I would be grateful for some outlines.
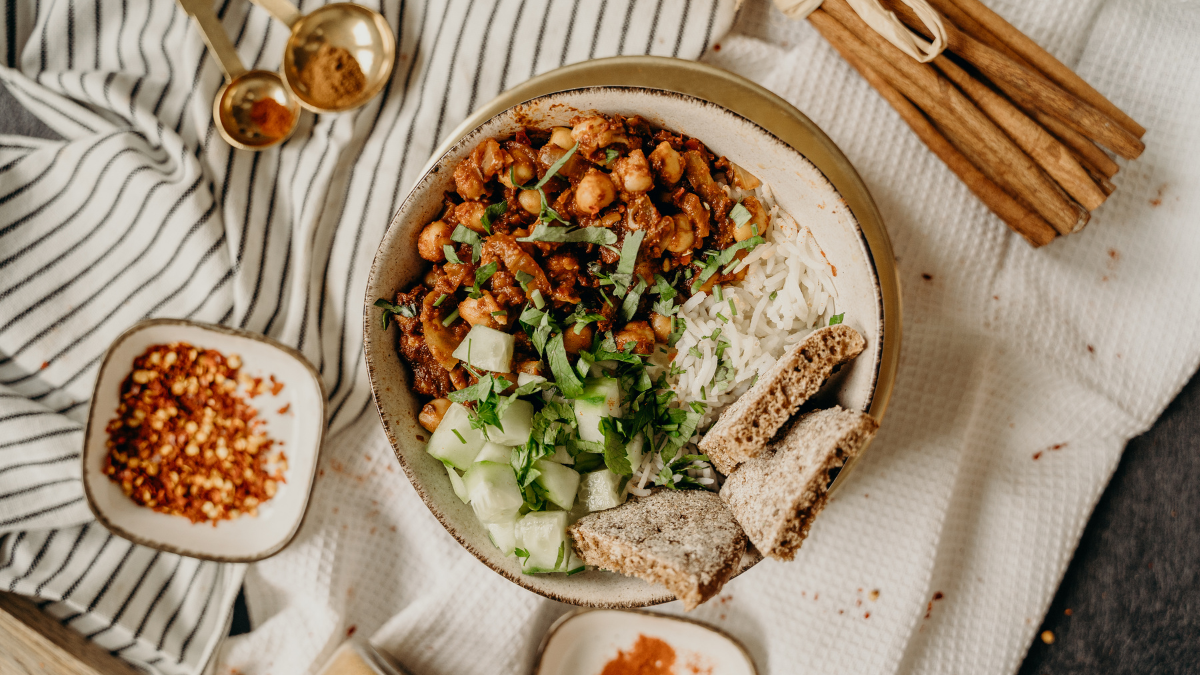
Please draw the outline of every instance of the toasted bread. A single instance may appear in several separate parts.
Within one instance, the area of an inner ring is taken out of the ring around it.
[[[647,497],[631,499],[619,507],[588,514],[569,528],[577,552],[585,563],[666,586],[690,610],[718,593],[736,571],[746,548],[746,537],[728,509],[717,494],[702,490],[681,490],[659,489]]]
[[[775,435],[802,404],[815,394],[829,377],[835,367],[854,358],[863,351],[866,342],[855,330],[841,323],[816,330],[805,339],[787,351],[771,369],[748,391],[726,409],[698,445],[717,470],[728,476],[740,463],[760,454]]]
[[[781,439],[771,445],[767,452],[743,463],[727,478],[720,492],[721,499],[726,503],[752,543],[763,555],[780,560],[792,560],[807,535],[814,518],[825,506],[832,472],[861,451],[875,435],[879,424],[871,417],[855,411],[836,407],[802,415]]]

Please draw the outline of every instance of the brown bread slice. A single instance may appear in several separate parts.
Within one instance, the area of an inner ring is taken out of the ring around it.
[[[718,593],[736,571],[746,548],[746,537],[718,494],[704,490],[679,490],[661,489],[644,498],[632,498],[620,507],[588,514],[569,528],[578,555],[586,564],[664,585],[690,610]]]
[[[718,420],[698,444],[715,468],[727,476],[741,463],[761,453],[779,430],[804,402],[817,393],[835,367],[854,358],[863,351],[866,342],[857,331],[841,323],[816,330],[805,339],[787,351],[759,381],[721,414]]]
[[[879,424],[869,415],[836,407],[800,416],[783,438],[773,444],[765,453],[742,464],[727,478],[720,492],[720,498],[726,503],[752,543],[763,555],[782,560],[792,560],[807,535],[813,520],[826,504],[831,472],[859,454],[875,435]]]

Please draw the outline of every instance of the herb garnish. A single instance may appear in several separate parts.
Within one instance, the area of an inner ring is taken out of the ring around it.
[[[839,324],[843,323],[844,316],[845,312],[837,314],[830,317],[829,324],[830,326]]]
[[[485,209],[481,219],[481,225],[488,234],[492,234],[491,226],[495,219],[504,214],[507,210],[507,199],[500,202],[489,206]]]
[[[392,316],[397,315],[409,318],[415,318],[419,313],[419,309],[415,304],[409,305],[397,305],[390,302],[383,298],[379,298],[373,305],[384,310],[382,314],[382,327],[386,329]]]

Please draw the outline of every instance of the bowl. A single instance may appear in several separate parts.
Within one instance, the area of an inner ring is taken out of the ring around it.
[[[883,233],[885,276],[883,282],[866,233],[844,199],[819,167],[770,131],[726,107],[690,95],[649,86],[593,86],[539,95],[480,120],[434,159],[400,207],[378,249],[369,278],[364,309],[364,342],[369,375],[380,418],[402,467],[433,515],[464,547],[492,569],[529,590],[570,604],[614,608],[640,607],[669,601],[674,597],[662,587],[612,573],[593,571],[572,575],[523,575],[517,560],[506,558],[494,547],[470,507],[456,498],[441,463],[425,452],[426,431],[416,423],[421,404],[411,389],[411,374],[396,353],[397,328],[381,328],[373,302],[380,297],[390,297],[419,278],[428,266],[416,253],[416,239],[422,227],[439,213],[443,192],[453,188],[452,168],[484,138],[514,134],[523,124],[561,125],[578,113],[594,111],[643,116],[653,124],[693,136],[771,184],[781,205],[803,224],[810,227],[829,260],[836,266],[840,311],[846,311],[846,322],[866,337],[868,349],[839,375],[829,398],[844,406],[881,417],[890,393],[898,344],[898,303],[890,247]],[[866,193],[853,169],[811,122],[791,108],[793,132],[798,118],[805,133],[827,144],[843,178],[860,201]],[[868,194],[862,212],[869,218],[871,238],[883,232]],[[743,80],[730,100],[758,96],[762,101],[764,91]],[[885,305],[897,308],[886,317]]]
[[[138,544],[186,556],[222,562],[254,562],[278,553],[292,540],[305,517],[325,427],[325,395],[318,373],[299,352],[260,334],[227,327],[174,319],[151,319],[134,325],[115,340],[103,358],[92,399],[84,439],[82,476],[88,504],[96,519],[115,534]],[[182,342],[242,357],[242,371],[255,378],[273,376],[285,386],[274,396],[269,391],[250,400],[266,423],[265,432],[281,443],[288,460],[285,478],[274,497],[258,506],[258,515],[210,523],[194,523],[182,516],[161,513],[135,503],[102,470],[106,455],[107,425],[116,415],[121,384],[132,369],[133,361],[152,345]]]
[[[604,671],[606,665],[622,651],[628,653],[640,639],[649,638],[665,642],[671,649],[679,666],[672,672],[719,673],[726,675],[757,675],[757,668],[745,646],[728,633],[694,620],[675,616],[635,610],[579,609],[564,615],[551,626],[541,643],[531,671],[532,675],[592,675]]]

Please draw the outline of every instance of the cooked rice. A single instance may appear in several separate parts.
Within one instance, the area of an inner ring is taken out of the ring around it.
[[[832,268],[807,227],[802,227],[778,206],[767,183],[752,192],[730,190],[731,197],[738,200],[753,193],[767,210],[770,219],[764,243],[754,248],[734,270],[747,270],[744,282],[722,286],[710,293],[697,293],[681,306],[678,315],[687,325],[675,348],[673,388],[683,405],[695,401],[707,404],[697,429],[704,432],[728,405],[734,402],[793,345],[800,341],[834,315],[837,300]],[[663,461],[657,455],[647,456],[628,483],[627,491],[640,496],[648,495],[647,483],[662,470]],[[684,472],[709,489],[718,489],[717,475],[707,462],[693,462]],[[698,433],[683,452],[697,455]],[[721,342],[727,343],[720,358],[716,355]],[[721,330],[716,340],[711,339],[717,328]],[[675,483],[682,479],[680,474],[674,475]]]

